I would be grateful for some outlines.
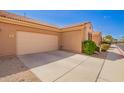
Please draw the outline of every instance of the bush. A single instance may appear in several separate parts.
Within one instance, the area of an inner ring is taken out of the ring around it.
[[[108,44],[101,44],[101,48],[100,46],[101,51],[107,51],[109,49],[110,45]]]
[[[110,44],[112,43],[113,39],[114,38],[110,35],[108,35],[103,38],[103,43]]]
[[[83,52],[89,55],[92,55],[95,51],[97,47],[95,43],[96,42],[90,41],[92,40],[87,40],[83,42],[82,45]]]

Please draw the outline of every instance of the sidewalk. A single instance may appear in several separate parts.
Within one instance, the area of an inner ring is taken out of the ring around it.
[[[100,75],[97,81],[100,82],[123,82],[124,80],[124,58],[121,54],[121,53],[117,47],[116,45],[112,45],[112,49],[111,47],[108,52],[109,52],[105,61],[105,63],[102,70]]]
[[[124,44],[118,44],[117,46],[122,56],[124,57]]]
[[[96,57],[91,57],[89,58],[82,63],[74,69],[68,73],[64,75],[64,76],[57,80],[55,81],[60,82],[95,82],[99,74],[99,72],[101,69],[102,65],[104,61],[104,59],[94,58]]]

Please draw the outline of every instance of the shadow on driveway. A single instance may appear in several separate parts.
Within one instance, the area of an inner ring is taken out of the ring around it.
[[[57,61],[65,58],[70,57],[74,55],[74,53],[72,53],[61,51],[54,51],[50,52],[42,53],[31,54],[19,56],[20,57],[12,56],[0,57],[0,78],[3,77],[18,73],[29,70],[29,69],[40,66],[51,63],[55,61]]]

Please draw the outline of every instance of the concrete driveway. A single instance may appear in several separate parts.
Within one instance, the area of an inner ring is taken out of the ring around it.
[[[106,57],[106,53],[100,53],[99,55],[87,56],[82,54],[78,54],[65,51],[54,51],[43,53],[39,53],[24,55],[16,57],[0,57],[0,82],[3,81],[12,81],[10,82],[17,81],[25,81],[25,82],[29,81],[33,81],[56,82],[123,82],[124,80],[124,58],[116,45],[112,45],[108,52]]]
[[[33,54],[18,56],[18,57],[22,63],[23,62],[41,81],[50,82],[67,82],[65,81],[72,82],[93,82],[97,80],[98,78],[98,76],[104,61],[104,59],[97,58],[93,57],[91,57],[84,55],[78,54],[62,51],[50,51],[52,52],[41,53]]]

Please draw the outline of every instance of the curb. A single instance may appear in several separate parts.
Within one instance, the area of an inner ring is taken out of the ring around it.
[[[124,57],[124,51],[120,48],[117,46],[118,49],[121,55]]]

